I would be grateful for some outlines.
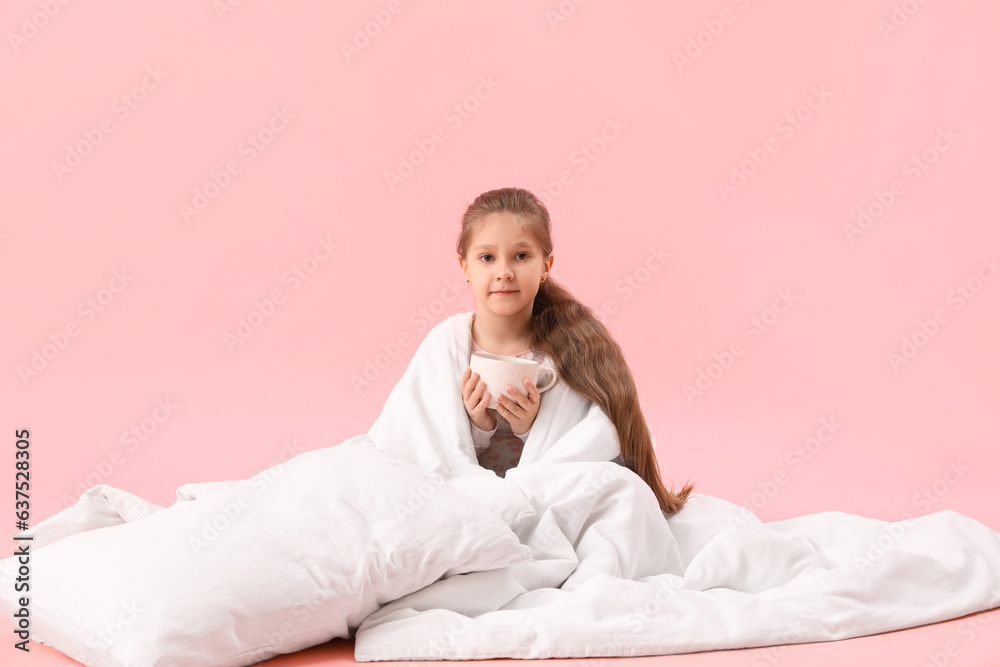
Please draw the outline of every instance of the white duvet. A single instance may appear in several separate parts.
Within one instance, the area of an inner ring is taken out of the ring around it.
[[[357,632],[355,656],[358,661],[380,660],[639,656],[832,640],[902,629],[1000,606],[1000,535],[977,521],[949,511],[894,524],[838,512],[827,512],[764,525],[746,509],[716,498],[696,494],[681,512],[665,519],[651,490],[635,473],[610,461],[621,453],[617,433],[604,412],[560,381],[543,398],[519,463],[505,478],[465,471],[476,467],[468,423],[457,382],[470,357],[472,312],[443,320],[425,339],[368,437],[383,450],[458,479],[472,496],[478,488],[467,480],[480,479],[504,492],[483,489],[478,497],[507,520],[522,542],[530,546],[535,560],[440,581],[387,605],[364,620]],[[511,522],[526,499],[532,511],[525,520]],[[414,400],[429,385],[427,377],[435,377],[434,390]],[[404,414],[421,427],[408,432]]]
[[[551,487],[552,493],[530,494],[542,515],[538,526],[520,531],[540,560],[443,580],[389,604],[365,619],[357,634],[355,656],[358,661],[386,660],[638,656],[833,640],[861,636],[949,619],[998,606],[1000,550],[996,533],[967,517],[948,511],[912,520],[909,527],[831,511],[766,525],[742,514],[741,508],[712,497],[697,494],[677,516],[657,522],[654,511],[635,513],[634,504],[652,505],[631,475],[616,477],[592,497],[574,491],[574,478],[586,479],[588,465],[560,472],[540,470],[513,475],[517,483]],[[572,508],[573,499],[581,500],[578,514]]]
[[[438,562],[441,573],[390,600],[379,600],[349,622],[347,633],[317,631],[293,645],[250,648],[254,638],[241,637],[245,645],[214,646],[212,664],[243,665],[336,636],[355,635],[357,661],[448,659],[638,656],[833,640],[900,629],[947,619],[1000,606],[1000,535],[975,520],[948,510],[896,524],[832,511],[764,525],[747,510],[717,498],[695,494],[679,514],[663,515],[650,488],[636,475],[614,461],[621,452],[614,426],[600,408],[559,382],[544,395],[518,465],[501,478],[477,465],[469,420],[462,403],[459,380],[471,356],[471,312],[446,318],[428,333],[370,431],[332,448],[299,455],[311,460],[287,488],[335,508],[343,504],[309,477],[306,470],[325,461],[334,466],[334,450],[360,448],[380,455],[365,458],[371,486],[378,486],[378,468],[391,460],[420,472],[403,511],[381,515],[378,525],[351,535],[363,560],[365,541],[413,526],[417,520],[452,531],[462,528],[458,512],[480,511],[484,543],[478,564],[465,552],[462,563]],[[246,480],[187,485],[178,490],[178,502],[167,510],[110,487],[37,527],[38,553],[125,524],[140,526],[151,516],[214,502]],[[145,660],[109,657],[84,664],[165,666],[184,663],[151,657]],[[241,557],[221,540],[213,551],[220,559]],[[450,493],[448,502],[425,503],[423,498],[441,500],[427,480]],[[293,491],[273,491],[258,506],[280,501]],[[175,647],[202,640],[173,637]],[[294,570],[296,563],[283,561],[271,565]],[[350,514],[358,518],[367,510],[359,505]],[[247,512],[249,528],[259,520]],[[249,583],[232,580],[232,589]],[[330,594],[345,594],[343,584]]]

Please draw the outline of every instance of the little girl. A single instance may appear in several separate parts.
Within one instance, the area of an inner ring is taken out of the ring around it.
[[[570,388],[597,404],[615,425],[621,445],[621,462],[650,485],[663,512],[674,513],[682,508],[694,487],[688,484],[679,493],[666,489],[662,483],[650,433],[639,404],[634,380],[618,344],[587,307],[549,277],[553,262],[549,212],[531,192],[518,188],[503,188],[482,193],[466,210],[456,248],[461,267],[473,291],[478,307],[472,321],[472,350],[531,359],[556,368],[560,377]],[[525,440],[538,412],[541,396],[534,384],[526,378],[523,388],[508,386],[498,400],[496,409],[486,408],[490,398],[477,374],[467,367],[461,379],[463,400],[472,425],[473,438],[480,464],[502,476],[518,463]]]

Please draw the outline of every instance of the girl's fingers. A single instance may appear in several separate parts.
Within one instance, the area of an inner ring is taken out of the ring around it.
[[[536,402],[539,393],[535,384],[528,377],[525,381],[527,397],[532,403]]]
[[[510,395],[504,398],[511,404],[513,404],[523,408],[525,402],[530,400],[530,392],[526,393],[517,389],[518,388],[508,387],[506,391]]]
[[[464,382],[463,393],[466,399],[473,398],[481,389],[485,389],[485,384],[480,382],[479,381],[477,374],[473,374],[467,377],[465,376],[468,374],[463,374]]]
[[[473,401],[475,404],[477,410],[481,409],[488,401],[488,396],[483,393],[483,388],[477,386],[473,393]]]
[[[510,398],[504,397],[502,396],[498,401],[498,405],[503,405],[505,411],[510,412],[513,414],[515,410],[515,408],[519,409],[523,409],[520,403]]]

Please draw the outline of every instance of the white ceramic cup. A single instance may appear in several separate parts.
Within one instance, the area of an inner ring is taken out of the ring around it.
[[[524,378],[530,378],[540,393],[549,389],[556,383],[558,376],[556,369],[533,360],[516,357],[476,352],[470,358],[470,367],[473,373],[478,373],[481,381],[486,384],[485,392],[490,393],[490,399],[487,407],[496,409],[497,399],[501,393],[508,395],[505,390],[507,386],[511,386],[527,395],[527,389],[524,383]],[[540,376],[546,376],[546,380],[540,387],[538,381]]]

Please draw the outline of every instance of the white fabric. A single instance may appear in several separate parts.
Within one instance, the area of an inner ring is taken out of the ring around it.
[[[494,554],[483,564],[444,578],[428,573],[427,585],[415,589],[406,572],[387,572],[412,586],[357,620],[355,658],[360,661],[388,660],[637,656],[841,639],[926,624],[996,607],[1000,602],[1000,535],[972,519],[947,510],[903,523],[889,523],[832,511],[765,525],[743,508],[710,496],[694,495],[682,512],[665,518],[647,484],[622,464],[616,430],[604,411],[559,380],[543,397],[518,464],[502,478],[478,465],[470,421],[462,401],[460,380],[471,353],[471,312],[448,317],[428,332],[369,432],[320,453],[356,446],[420,468],[428,479],[445,482],[436,498],[488,509],[509,537],[527,546],[533,560]],[[214,482],[180,487],[176,505],[164,511],[108,486],[90,495],[75,518],[56,516],[36,527],[36,539],[61,535],[35,556],[60,547],[77,557],[106,543],[105,533],[144,526],[143,538],[163,540],[156,520],[180,507],[219,504],[241,482]],[[238,569],[215,583],[214,595],[238,595],[256,585]],[[282,531],[288,546],[329,528],[320,516]],[[419,520],[430,536],[455,516],[446,507],[431,504]],[[287,507],[286,494],[321,492],[307,476],[295,487],[273,492],[261,507]],[[79,604],[107,594],[101,573]],[[424,563],[406,551],[394,564],[421,572]],[[386,518],[380,529],[409,531],[408,517]],[[249,558],[262,566],[279,554],[249,557],[250,545],[232,563]],[[301,553],[280,554],[284,568],[293,568]],[[164,597],[156,613],[169,614],[176,598]],[[367,501],[363,493],[350,510],[364,515]],[[346,544],[363,547],[371,536],[359,533]],[[123,662],[105,664],[166,666],[170,662]],[[197,582],[175,581],[180,596]],[[245,625],[243,638],[253,638],[259,626]],[[270,589],[257,596],[260,603],[278,592]],[[201,664],[252,664],[205,660]],[[46,571],[65,578],[53,564]],[[125,524],[113,527],[116,513]],[[198,622],[221,623],[210,616]],[[185,628],[190,623],[178,606]]]
[[[33,531],[38,542],[29,544],[30,592],[14,593],[18,564],[13,557],[0,562],[0,608],[18,625],[19,596],[29,595],[30,636],[91,667],[189,667],[193,665],[243,666],[351,634],[361,621],[381,605],[444,577],[526,561],[531,553],[499,518],[444,482],[369,446],[347,444],[303,453],[243,481],[193,484],[178,489],[178,502],[165,509],[105,485],[90,489],[79,504],[38,524]]]
[[[387,605],[364,620],[356,635],[355,658],[359,661],[390,660],[582,657],[658,655],[843,639],[935,623],[1000,605],[1000,548],[997,534],[978,522],[948,510],[903,523],[889,523],[833,511],[763,525],[739,507],[710,496],[694,495],[682,512],[658,524],[651,502],[626,475],[591,478],[592,495],[574,491],[596,463],[557,471],[546,465],[509,474],[508,479],[540,492],[531,496],[541,516],[536,529],[519,531],[539,560],[438,582]]]
[[[471,312],[446,318],[426,336],[369,435],[378,447],[444,475],[502,515],[536,557],[534,561],[440,581],[388,605],[366,618],[356,633],[355,658],[360,661],[385,660],[637,656],[842,639],[936,622],[1000,605],[1000,535],[972,519],[947,511],[903,523],[890,523],[831,511],[764,525],[748,511],[720,499],[696,494],[685,509],[666,520],[648,486],[633,471],[611,462],[621,454],[617,435],[605,412],[560,381],[544,395],[519,462],[503,479],[477,466],[459,381],[471,353]],[[521,513],[523,499],[533,511]]]
[[[534,510],[519,488],[479,465],[472,434],[472,425],[462,399],[461,378],[471,359],[472,342],[471,329],[473,312],[450,316],[432,328],[418,347],[402,376],[390,393],[380,414],[367,434],[348,440],[368,443],[432,474],[441,474],[453,486],[491,508],[514,529],[534,514]],[[542,394],[538,413],[527,435],[517,469],[539,463],[578,462],[610,462],[620,455],[620,446],[616,428],[600,407],[571,389],[560,377],[553,387]]]
[[[431,329],[419,346],[403,375],[391,392],[368,436],[378,447],[416,464],[428,472],[440,472],[450,478],[471,475],[499,479],[495,474],[478,466],[472,441],[471,424],[462,399],[461,377],[471,358],[471,324],[473,312],[450,316]],[[554,386],[542,394],[538,414],[529,431],[519,467],[539,462],[576,461],[611,461],[621,452],[615,426],[600,407],[572,390],[560,377]]]

